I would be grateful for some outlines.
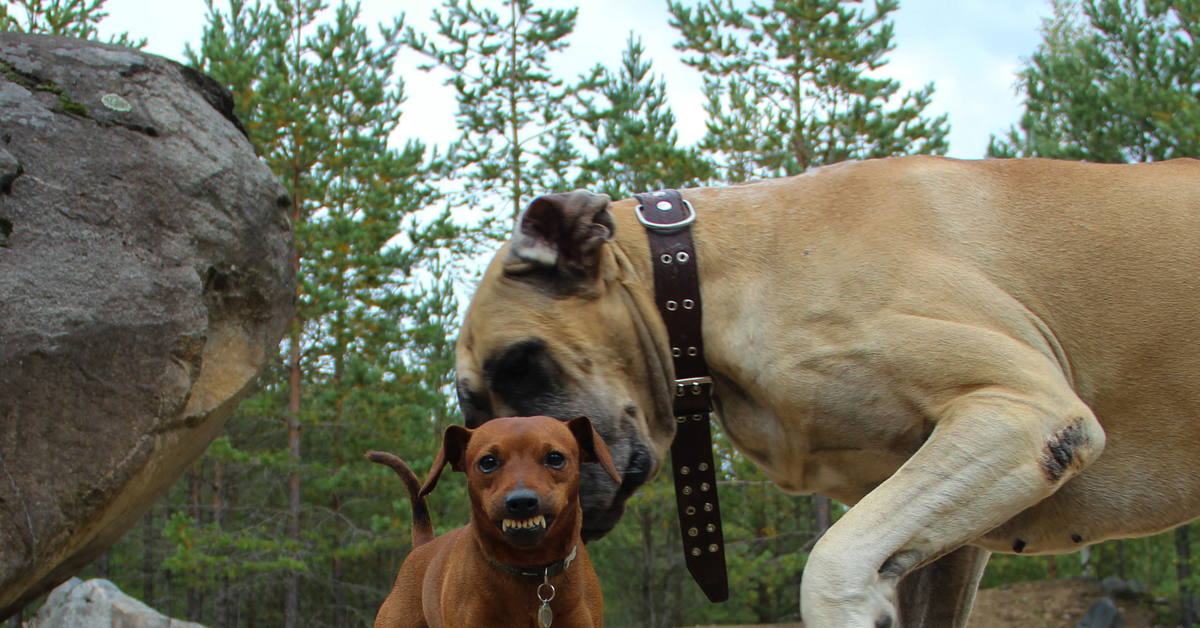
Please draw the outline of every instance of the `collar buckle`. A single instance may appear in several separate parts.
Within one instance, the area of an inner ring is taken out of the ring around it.
[[[669,231],[686,227],[695,221],[697,215],[692,205],[687,200],[683,200],[683,204],[688,210],[688,216],[678,221],[671,223],[657,223],[649,221],[645,215],[645,209],[644,205],[640,204],[635,208],[635,214],[641,224],[647,228],[655,231]],[[670,201],[658,201],[668,205],[667,209],[670,209]]]

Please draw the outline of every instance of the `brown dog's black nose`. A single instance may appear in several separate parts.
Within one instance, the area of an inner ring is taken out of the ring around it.
[[[531,490],[524,489],[511,492],[506,496],[505,503],[506,508],[511,517],[515,519],[527,519],[536,515],[539,507],[539,499],[537,493]]]

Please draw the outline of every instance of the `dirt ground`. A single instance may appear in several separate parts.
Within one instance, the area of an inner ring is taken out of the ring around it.
[[[1020,583],[979,591],[969,624],[970,628],[1075,628],[1088,609],[1105,594],[1097,583],[1091,580],[1066,579]],[[1124,616],[1126,628],[1167,628],[1155,623],[1153,613],[1144,602],[1113,600]]]
[[[1088,609],[1105,594],[1095,580],[1066,579],[1041,581],[1008,585],[979,591],[968,628],[1075,628]],[[1174,628],[1155,623],[1153,613],[1144,602],[1133,602],[1113,599],[1125,617],[1125,628]],[[700,628],[803,628],[801,623],[748,626],[695,627]]]

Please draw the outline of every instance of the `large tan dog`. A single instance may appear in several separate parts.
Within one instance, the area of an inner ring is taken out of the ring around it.
[[[1200,162],[1185,160],[1138,166],[1092,165],[1040,160],[961,161],[918,157],[836,165],[794,177],[732,187],[683,191],[699,216],[693,226],[704,311],[703,341],[715,384],[715,409],[729,438],[785,491],[818,492],[854,506],[814,547],[802,581],[802,612],[807,628],[964,626],[989,552],[1058,553],[1110,538],[1154,534],[1200,515]],[[625,476],[619,487],[598,472],[584,477],[585,536],[597,538],[613,526],[629,493],[656,471],[673,434],[669,392],[673,376],[663,321],[655,308],[648,237],[634,216],[635,203],[581,193],[538,198],[529,206],[512,240],[493,260],[469,308],[458,345],[458,392],[469,425],[510,414],[590,415]]]

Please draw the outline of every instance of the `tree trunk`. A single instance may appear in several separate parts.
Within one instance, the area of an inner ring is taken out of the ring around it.
[[[105,579],[110,580],[112,579],[112,569],[109,552],[107,550],[99,556],[95,561],[97,565],[100,576]]]
[[[668,626],[685,626],[684,599],[683,587],[685,580],[690,579],[683,556],[677,556],[675,560],[669,562],[668,571],[671,575],[670,580],[673,586],[672,606],[670,610],[670,622],[663,622]],[[672,547],[681,548],[682,540],[678,535],[679,526],[670,524],[667,528],[667,542],[664,547]]]
[[[333,566],[332,581],[334,601],[333,606],[333,622],[334,628],[345,628],[345,623],[343,610],[345,605],[343,582],[343,566],[340,557],[335,554],[333,560]],[[333,494],[333,505],[335,516],[335,542],[340,549],[341,543],[341,520],[340,511],[342,504],[341,495]]]
[[[656,618],[656,608],[657,602],[654,589],[653,577],[655,572],[654,557],[654,547],[653,534],[655,521],[648,504],[642,512],[641,523],[643,538],[643,560],[642,589],[645,611],[643,624],[649,628],[656,628],[658,624]]]
[[[819,494],[814,494],[814,501],[816,509],[817,521],[817,537],[822,536],[832,525],[831,503],[829,498]]]
[[[200,477],[194,466],[189,472],[190,476],[190,504],[194,522],[198,529],[203,525],[200,507],[200,494],[201,490]],[[202,591],[196,585],[190,585],[188,592],[188,620],[197,623],[202,623],[202,612],[203,598]],[[203,579],[203,574],[197,574],[197,579]]]
[[[289,392],[288,441],[290,465],[289,478],[289,538],[298,545],[300,540],[301,489],[300,462],[300,446],[301,430],[300,421],[301,355],[300,347],[301,329],[299,318],[294,320],[289,359]],[[287,576],[284,615],[284,628],[298,628],[299,608],[299,572],[290,570]],[[300,559],[294,554],[293,559]]]
[[[760,580],[756,586],[757,600],[751,610],[756,614],[758,624],[765,625],[771,622],[774,618],[770,611],[770,603],[771,597],[768,591],[768,583],[764,580]]]
[[[1190,554],[1189,531],[1190,524],[1185,524],[1175,529],[1175,543],[1177,558],[1176,567],[1180,600],[1180,625],[1186,628],[1193,626],[1197,620],[1196,600],[1190,582],[1191,575]]]
[[[231,625],[230,616],[229,583],[227,575],[222,574],[217,577],[217,585],[216,614],[214,624],[215,628],[227,628]],[[223,509],[224,505],[222,499],[224,485],[222,464],[214,459],[214,472],[212,485],[213,493],[213,522],[219,531],[221,529]]]
[[[1056,557],[1055,555],[1049,555],[1047,558],[1047,579],[1052,580],[1058,579],[1058,569]]]
[[[154,509],[150,508],[145,515],[143,519],[143,586],[142,599],[148,606],[157,607],[157,602],[155,598],[155,577],[156,573],[153,548],[155,527],[153,519]]]
[[[169,569],[163,569],[163,576],[162,599],[156,604],[155,608],[168,617],[174,617],[171,608],[172,599],[171,596],[171,586],[172,574]],[[164,500],[164,522],[169,522],[171,518],[171,507],[169,493]],[[170,553],[169,549],[164,554]]]
[[[1117,576],[1121,579],[1125,579],[1125,564],[1123,546],[1123,540],[1116,540],[1117,566]]]

